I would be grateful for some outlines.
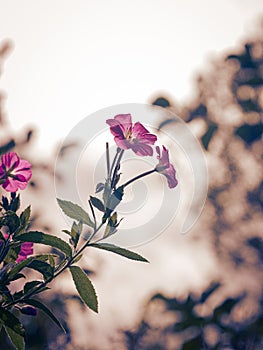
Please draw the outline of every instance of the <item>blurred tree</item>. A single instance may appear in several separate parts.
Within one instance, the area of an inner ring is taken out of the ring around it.
[[[35,130],[31,128],[25,131],[12,131],[4,111],[5,93],[0,90],[0,156],[7,152],[13,151],[18,153],[20,157],[29,160],[32,165],[33,176],[30,182],[30,187],[24,191],[22,198],[22,207],[27,202],[32,205],[33,217],[30,224],[32,230],[57,231],[53,221],[43,222],[43,205],[46,205],[44,196],[47,192],[46,188],[52,188],[53,184],[53,164],[56,156],[50,157],[46,162],[37,155],[37,161],[32,151],[35,133]],[[65,349],[66,345],[70,343],[70,330],[67,325],[68,314],[67,303],[71,300],[79,300],[80,305],[83,305],[76,296],[69,293],[65,295],[60,293],[52,292],[45,294],[40,298],[49,308],[54,310],[58,318],[62,321],[64,326],[67,330],[67,334],[62,334],[59,328],[53,325],[52,321],[40,312],[37,317],[23,317],[22,322],[25,326],[28,338],[27,345],[28,350]],[[13,47],[9,41],[5,41],[0,44],[0,76],[4,62]],[[14,349],[5,333],[3,329],[0,332],[0,350],[12,350]],[[0,186],[0,194],[7,195]],[[43,202],[39,202],[39,198],[43,198]],[[92,273],[88,269],[86,273]],[[29,276],[31,271],[27,271]],[[41,215],[38,211],[41,210]]]
[[[197,96],[182,109],[182,116],[187,123],[199,123],[204,128],[200,140],[208,161],[210,180],[208,198],[204,213],[200,219],[202,232],[193,232],[192,236],[209,239],[217,257],[219,269],[221,269],[221,280],[213,284],[197,296],[190,294],[183,300],[179,298],[169,298],[160,294],[153,296],[148,303],[138,325],[132,330],[125,330],[126,348],[132,350],[175,350],[228,349],[238,350],[263,349],[263,277],[262,273],[263,263],[263,219],[262,215],[263,201],[263,149],[262,144],[263,122],[263,27],[256,36],[228,54],[213,61],[205,72],[197,78]],[[176,113],[176,108],[169,104],[161,96],[152,103],[167,108]],[[160,128],[170,127],[173,119],[160,121]]]

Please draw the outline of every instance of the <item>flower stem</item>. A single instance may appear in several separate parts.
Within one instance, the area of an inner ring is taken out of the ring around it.
[[[109,149],[109,145],[107,141],[106,143],[106,155],[107,171],[107,176],[109,179],[110,175],[110,162]]]
[[[123,185],[122,185],[124,189],[126,187],[135,181],[141,178],[151,174],[155,172],[156,172],[156,168],[153,169],[148,171],[140,174],[128,181]]]
[[[121,150],[118,146],[116,152],[116,153],[114,157],[113,162],[110,169],[109,178],[110,178],[114,167],[118,156],[121,151]]]
[[[118,156],[114,170],[111,181],[111,188],[115,187],[115,179],[117,175],[118,169],[119,171],[119,166],[124,153],[124,150],[123,149],[121,150],[118,148],[120,151],[118,152]]]

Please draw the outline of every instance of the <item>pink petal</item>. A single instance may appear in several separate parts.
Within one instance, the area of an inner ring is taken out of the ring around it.
[[[173,165],[171,164],[170,164],[169,168],[163,171],[162,174],[165,175],[168,181],[168,184],[169,188],[173,188],[177,186],[178,182],[178,180],[176,178],[176,173]]]
[[[114,118],[122,127],[123,132],[126,133],[131,130],[132,126],[132,121],[131,114],[119,114],[121,115],[116,115]]]
[[[32,175],[32,173],[31,169],[18,170],[17,167],[14,172],[14,173],[16,176],[16,177],[20,176],[22,177],[18,179],[22,179],[19,181],[27,182],[29,181]]]
[[[2,186],[6,191],[11,192],[15,192],[17,191],[19,187],[18,184],[19,182],[17,180],[10,178],[8,178],[2,185]]]
[[[18,155],[14,152],[10,152],[5,154],[1,157],[2,162],[5,166],[5,167],[9,169],[10,168],[17,165],[19,163],[19,159]]]
[[[169,158],[169,153],[167,149],[163,146],[161,161],[163,164],[169,166],[170,163]]]
[[[146,144],[142,143],[138,142],[140,143],[135,143],[130,145],[132,146],[130,147],[135,153],[136,154],[140,156],[152,156],[153,154],[153,152],[152,147]]]
[[[5,171],[2,165],[0,167],[0,178],[4,176],[6,172]]]
[[[125,138],[121,138],[117,136],[115,136],[114,139],[118,147],[125,150],[130,148],[131,145],[130,144]]]
[[[135,138],[142,140],[142,142],[153,144],[154,144],[157,139],[156,135],[150,134],[149,132],[141,123],[137,122],[136,122],[133,128],[133,134]]]
[[[20,159],[19,163],[16,168],[17,171],[23,170],[27,170],[31,168],[31,164],[26,160]]]
[[[132,126],[131,115],[129,114],[120,114],[122,115],[117,115],[113,118],[115,119],[110,119],[106,120],[106,122],[110,127],[110,129],[113,135],[116,136],[120,135],[119,136],[123,135],[124,139],[125,137],[125,135],[130,131],[131,131]]]
[[[160,147],[158,146],[156,146],[157,158],[159,161],[160,157]]]
[[[17,264],[18,263],[24,260],[29,256],[27,255],[32,255],[33,253],[33,243],[31,242],[25,242],[23,243],[22,243],[18,257],[16,260]]]

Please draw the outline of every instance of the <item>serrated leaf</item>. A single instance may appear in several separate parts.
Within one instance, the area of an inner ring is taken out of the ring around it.
[[[95,207],[99,210],[103,212],[104,212],[105,208],[103,202],[99,199],[95,197],[91,196],[90,195],[90,200],[93,206]]]
[[[51,235],[49,235],[39,231],[30,231],[28,232],[23,234],[19,236],[18,237],[19,241],[26,242],[30,242],[37,243],[50,246],[58,249],[65,254],[67,255],[65,256],[70,256],[72,252],[71,248],[66,242],[59,238]]]
[[[45,281],[46,280],[50,278],[53,276],[54,270],[52,266],[51,266],[47,263],[43,261],[34,260],[30,263],[29,263],[27,267],[37,271],[40,272],[43,276]]]
[[[82,208],[80,206],[69,201],[63,200],[57,198],[58,203],[63,212],[69,217],[80,222],[80,221],[89,226],[93,228],[94,228],[94,224],[90,218],[88,213]]]
[[[65,333],[67,333],[66,332],[60,321],[57,318],[47,307],[46,305],[45,305],[41,302],[37,300],[33,299],[26,299],[24,300],[25,304],[33,306],[41,310],[46,314],[52,319],[54,323],[56,323],[59,328]]]
[[[31,207],[30,205],[21,213],[20,218],[21,224],[22,224],[26,225],[28,222],[30,218],[31,211]]]
[[[1,226],[7,226],[9,229],[10,234],[14,233],[19,227],[20,225],[20,220],[18,216],[13,212],[11,211],[7,211],[3,217],[2,216],[1,222]]]
[[[25,336],[25,331],[22,325],[18,319],[12,313],[5,309],[1,307],[0,308],[0,318],[5,326],[10,328],[12,330],[19,335],[23,337]]]
[[[20,220],[20,227],[16,230],[15,235],[16,236],[18,236],[20,234],[24,233],[24,232],[28,225],[30,217],[31,211],[31,206],[28,206],[21,214],[19,218]]]
[[[31,282],[27,282],[24,286],[24,294],[28,293],[31,290],[35,287],[41,284],[43,282],[39,281],[29,281]]]
[[[137,253],[134,252],[108,243],[92,243],[94,244],[90,244],[89,246],[109,251],[127,258],[133,260],[144,262],[149,262],[149,261]]]
[[[94,288],[91,282],[85,273],[80,267],[76,266],[70,266],[69,268],[71,273],[77,290],[81,298],[86,305],[91,309],[97,313],[98,311],[98,303],[96,293]]]
[[[25,348],[25,342],[24,337],[20,335],[15,332],[10,328],[8,326],[4,326],[5,330],[11,341],[17,350],[24,350]]]
[[[7,263],[15,263],[16,260],[20,251],[20,246],[15,245],[12,243],[8,245],[10,246],[8,247],[7,248],[7,253],[4,259],[4,262]]]
[[[40,255],[32,256],[26,259],[19,263],[15,266],[12,269],[9,273],[8,275],[10,280],[11,279],[24,268],[32,261],[35,260],[45,261],[48,260],[50,255],[52,256],[52,254],[42,254]]]

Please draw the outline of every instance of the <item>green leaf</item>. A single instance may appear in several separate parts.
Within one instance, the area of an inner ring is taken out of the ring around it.
[[[24,337],[19,334],[15,332],[10,328],[8,326],[4,326],[5,330],[9,337],[11,341],[17,350],[24,350],[25,348],[25,342]]]
[[[41,281],[29,281],[31,282],[27,282],[24,286],[24,294],[28,293],[30,291],[35,287],[42,283]]]
[[[6,255],[4,259],[5,264],[10,264],[8,263],[14,264],[18,256],[20,249],[20,247],[19,246],[15,246],[13,245],[12,247],[12,242],[9,246],[9,248]]]
[[[20,218],[20,226],[18,230],[16,231],[15,236],[18,236],[20,234],[24,233],[24,232],[28,225],[30,217],[31,211],[31,206],[29,206],[21,213]]]
[[[104,223],[109,218],[111,214],[117,206],[118,206],[122,199],[123,198],[124,190],[123,186],[120,186],[111,194],[107,201],[106,206],[105,214],[103,215],[102,222]]]
[[[10,282],[12,280],[13,281],[17,280],[21,278],[26,278],[25,275],[21,274],[23,273],[19,273],[16,275],[11,279],[10,278]]]
[[[6,326],[12,330],[14,332],[23,337],[25,336],[25,331],[21,323],[20,322],[12,313],[5,309],[1,307],[0,308],[0,318],[3,322],[4,326]]]
[[[82,227],[82,222],[79,222],[77,225],[76,222],[73,222],[71,230],[71,235],[74,245],[75,249],[77,245],[81,234],[82,233],[83,225]]]
[[[109,183],[107,181],[104,186],[103,197],[104,205],[106,206],[108,202],[109,197],[111,192],[111,188]]]
[[[11,211],[7,211],[3,217],[2,216],[1,222],[1,226],[6,226],[9,228],[9,232],[12,234],[13,233],[19,228],[20,224],[20,220],[18,216],[13,212]]]
[[[61,231],[69,235],[70,236],[71,236],[71,232],[68,230],[64,229]]]
[[[16,238],[20,240],[18,241],[26,242],[30,242],[37,243],[50,246],[58,249],[62,252],[66,254],[66,256],[71,256],[72,253],[71,248],[66,242],[59,238],[55,236],[49,235],[42,232],[36,231],[29,231],[29,232],[22,234]]]
[[[20,218],[21,224],[26,225],[28,222],[30,218],[31,211],[31,207],[30,205],[21,213]]]
[[[28,266],[27,265],[32,261],[35,260],[44,261],[48,260],[50,256],[55,256],[51,254],[42,254],[40,255],[32,256],[26,259],[19,263],[15,266],[12,269],[9,273],[8,275],[10,280],[11,279],[24,268]]]
[[[112,244],[106,243],[92,243],[94,244],[90,244],[89,246],[112,252],[127,258],[133,260],[144,262],[149,262],[149,261],[140,255],[132,251],[116,246]]]
[[[101,192],[104,188],[104,184],[102,183],[98,183],[96,186],[96,193],[97,193]]]
[[[44,279],[44,280],[48,280],[49,278],[53,277],[54,269],[54,268],[47,263],[43,261],[33,260],[27,267],[37,271],[41,273],[43,275]]]
[[[69,268],[71,273],[77,290],[81,298],[86,305],[91,309],[96,312],[98,312],[98,303],[96,293],[94,288],[91,282],[85,273],[80,267],[76,266],[70,266]]]
[[[94,224],[91,220],[88,213],[78,205],[73,203],[69,201],[63,200],[57,198],[58,203],[63,212],[69,217],[78,221],[79,223],[80,221],[89,226],[93,228],[94,228]]]
[[[33,306],[41,310],[45,313],[52,319],[54,323],[56,323],[59,328],[64,332],[66,333],[66,332],[60,321],[57,318],[44,304],[37,300],[33,299],[26,299],[24,300],[25,304]]]
[[[95,197],[91,196],[90,195],[90,200],[93,206],[95,207],[99,210],[103,212],[104,212],[105,208],[103,202],[99,199]]]
[[[108,237],[112,235],[117,231],[117,227],[119,226],[120,222],[120,220],[118,224],[117,219],[117,214],[115,211],[108,219],[108,221],[103,237],[104,238]]]

